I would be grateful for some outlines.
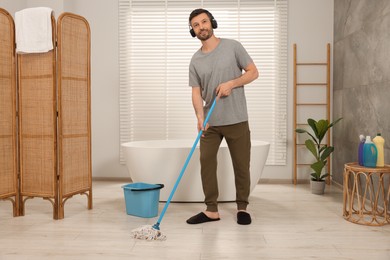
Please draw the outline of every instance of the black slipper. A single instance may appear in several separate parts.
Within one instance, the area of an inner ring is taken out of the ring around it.
[[[189,224],[198,224],[207,222],[216,221],[220,220],[220,218],[215,218],[217,219],[210,218],[205,214],[202,212],[190,218],[186,221]]]
[[[249,213],[243,211],[239,211],[237,214],[237,223],[241,225],[247,225],[251,224],[251,217]]]

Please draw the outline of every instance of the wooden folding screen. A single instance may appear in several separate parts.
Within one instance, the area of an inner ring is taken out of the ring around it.
[[[75,194],[86,194],[88,197],[88,208],[92,208],[91,152],[91,126],[90,109],[91,105],[90,94],[90,31],[89,24],[83,17],[69,13],[63,13],[58,20],[58,87],[59,135],[59,173],[60,179],[59,218],[63,218],[63,207],[66,200]]]
[[[14,212],[24,215],[25,211],[25,201],[31,198],[38,197],[51,201],[53,208],[53,219],[64,219],[64,203],[75,194],[85,194],[88,198],[88,208],[92,209],[91,133],[90,100],[90,31],[88,23],[83,17],[69,13],[64,13],[59,17],[57,26],[53,15],[52,17],[53,43],[54,49],[46,53],[17,54],[17,96],[15,92],[15,67],[14,61],[15,51],[13,20],[11,16],[2,15],[0,21],[4,23],[9,19],[8,48],[1,47],[1,83],[2,88],[0,94],[1,105],[0,152],[0,166],[2,171],[0,175],[0,199],[15,196]],[[16,136],[16,102],[18,106],[18,138]],[[17,189],[17,168],[19,164],[19,189]],[[7,113],[3,130],[3,109]],[[18,139],[19,159],[15,160]],[[6,26],[2,25],[1,33],[3,42],[3,29],[6,34]],[[3,168],[7,170],[7,174],[3,174]],[[55,32],[58,27],[58,36]],[[14,97],[18,96],[17,103]],[[10,50],[13,54],[7,54]]]
[[[5,199],[10,200],[13,204],[13,215],[15,216],[19,215],[18,209],[18,205],[17,164],[16,124],[16,79],[15,56],[15,36],[14,23],[11,15],[5,10],[0,8],[0,199]]]

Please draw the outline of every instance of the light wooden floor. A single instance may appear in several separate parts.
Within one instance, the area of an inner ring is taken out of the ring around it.
[[[379,227],[368,227],[347,222],[342,216],[342,191],[335,186],[328,187],[324,196],[311,195],[308,184],[300,184],[295,187],[291,184],[259,184],[251,196],[249,209],[253,218],[253,223],[247,227],[236,224],[235,203],[224,203],[220,205],[221,221],[192,226],[185,223],[185,219],[204,209],[202,203],[171,203],[161,223],[161,229],[169,238],[165,241],[143,241],[130,238],[130,230],[146,224],[154,224],[157,218],[145,219],[127,215],[125,211],[124,197],[120,182],[94,181],[94,210],[86,210],[87,200],[85,196],[76,196],[65,203],[65,219],[56,221],[52,219],[51,203],[38,198],[26,202],[26,216],[13,218],[11,212],[11,203],[7,201],[0,201],[0,260],[11,259],[136,259],[302,259],[349,259],[390,260],[390,225]],[[160,210],[164,206],[160,202]]]

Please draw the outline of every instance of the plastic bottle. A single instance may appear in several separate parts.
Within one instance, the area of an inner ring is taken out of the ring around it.
[[[376,146],[378,154],[377,156],[377,160],[376,167],[384,167],[384,145],[385,141],[383,137],[382,138],[381,133],[378,133],[376,137],[373,138],[373,142]]]
[[[376,167],[377,159],[377,149],[375,145],[371,140],[371,138],[370,136],[366,136],[366,140],[363,147],[363,162],[365,167],[375,168]]]
[[[360,135],[360,137],[359,135],[360,141],[358,149],[358,162],[360,166],[364,166],[363,157],[363,148],[365,141],[365,137],[364,135]]]

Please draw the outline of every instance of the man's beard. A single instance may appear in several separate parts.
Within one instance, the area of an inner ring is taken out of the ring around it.
[[[213,29],[209,30],[208,29],[204,29],[202,30],[201,30],[197,36],[198,39],[202,41],[205,41],[209,39],[213,34]],[[207,32],[206,34],[202,32]]]

